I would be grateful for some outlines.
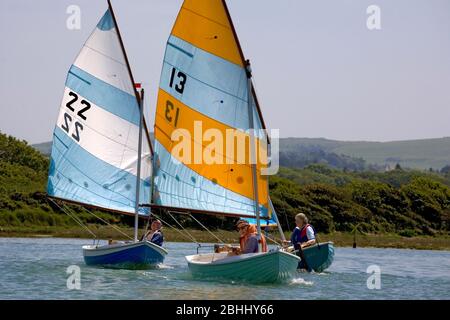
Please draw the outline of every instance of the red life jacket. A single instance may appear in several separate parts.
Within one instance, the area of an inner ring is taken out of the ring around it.
[[[311,239],[308,239],[307,234],[307,228],[310,227],[313,229],[315,235],[315,233],[316,233],[314,228],[309,224],[307,224],[301,229],[300,234],[300,243],[303,243],[308,241]]]

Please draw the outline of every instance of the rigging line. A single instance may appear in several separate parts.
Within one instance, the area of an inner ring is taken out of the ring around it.
[[[146,234],[150,224],[150,219],[152,214],[150,214],[147,220],[147,222],[145,226],[144,232],[144,236],[143,236],[144,238]]]
[[[223,241],[213,233],[205,226],[190,213],[189,212],[189,216],[194,220],[210,234],[219,241],[219,243],[223,244],[225,242]]]
[[[71,211],[69,207],[64,204],[63,203],[63,208],[60,207],[63,211],[64,212],[70,217],[78,224],[84,228],[92,235],[96,238],[96,236],[93,231],[92,231],[84,224],[80,218],[76,216],[76,214],[72,211]]]
[[[170,210],[167,211],[167,212],[171,217],[179,226],[193,241],[194,242],[198,244],[200,243],[187,231],[186,230],[177,220],[177,219],[173,217],[173,216],[170,212]]]
[[[70,217],[79,225],[83,228],[87,230],[94,238],[95,239],[97,238],[95,234],[76,217],[72,216],[72,214],[71,214],[65,210],[60,206],[59,206],[57,202],[50,198],[47,198],[63,212]]]
[[[110,223],[92,212],[86,208],[83,207],[84,210],[92,215],[104,223],[111,227],[118,232],[125,236],[129,239],[132,240],[132,239],[129,235],[124,232],[118,227]]]
[[[73,210],[70,209],[67,205],[63,203],[63,207],[64,207],[63,211],[79,224],[81,226],[94,236],[94,239],[98,238],[97,237],[94,233],[94,232],[89,229],[76,214]]]
[[[265,234],[265,237],[272,242],[280,246],[282,245],[275,239],[275,237],[273,238],[271,237],[267,234]]]
[[[290,227],[289,221],[285,210],[282,211],[284,212],[282,212],[284,216],[285,220],[286,223],[289,230],[292,230]]]
[[[151,214],[156,217],[158,219],[163,223],[179,233],[184,237],[191,241],[192,239],[186,236],[186,234],[185,234],[170,224],[164,220],[159,216],[153,213]]]

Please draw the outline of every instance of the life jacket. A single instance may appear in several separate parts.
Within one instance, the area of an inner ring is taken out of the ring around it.
[[[159,234],[162,236],[163,236],[163,234],[161,230],[157,230],[153,233],[151,241],[152,240],[153,240],[154,237]]]
[[[307,228],[310,227],[313,229],[314,234],[315,236],[316,232],[313,226],[309,224],[306,224],[300,231],[300,241],[298,242],[303,243],[308,241],[311,239],[308,239],[307,234]]]
[[[244,250],[246,242],[251,235],[253,235],[257,234],[257,231],[255,226],[253,225],[249,225],[247,232],[244,236],[240,237],[240,246],[241,250]],[[267,245],[265,237],[261,234],[259,242],[260,245],[261,243],[262,248],[262,252],[267,252]]]
[[[152,235],[151,239],[147,239],[150,234],[152,231],[153,230],[149,230],[143,237],[142,240],[146,239],[147,240],[151,242],[152,242],[152,241],[155,236],[155,235],[159,234],[163,235],[162,231],[160,230],[155,230],[155,231]]]

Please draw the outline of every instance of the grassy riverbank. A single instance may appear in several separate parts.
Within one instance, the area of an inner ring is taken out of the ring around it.
[[[423,171],[398,168],[388,172],[372,170],[351,170],[345,167],[339,170],[312,161],[314,163],[301,168],[281,168],[278,174],[269,178],[270,196],[284,231],[294,227],[294,216],[303,211],[310,219],[311,224],[322,233],[320,241],[331,240],[338,246],[351,246],[353,241],[352,231],[358,231],[357,246],[429,249],[450,249],[450,170],[433,171]],[[76,223],[88,224],[100,239],[125,238],[112,228],[100,225],[99,220],[108,224],[124,226],[127,235],[132,235],[133,217],[119,215],[99,210],[91,211],[79,206],[58,204],[46,197],[46,190],[49,160],[25,142],[0,133],[0,236],[16,236],[20,237],[43,236],[74,238],[91,238],[90,234]],[[233,231],[237,219],[203,215],[197,215],[196,219],[209,229],[233,230],[215,232],[225,242],[237,241],[237,233]],[[191,229],[199,226],[198,222],[185,214],[175,217],[183,227]],[[166,240],[171,241],[193,241],[189,238],[166,227]],[[214,237],[204,231],[191,230],[193,237],[200,242],[214,242]],[[175,225],[171,216],[162,210],[152,213]],[[72,219],[76,216],[78,221]]]
[[[397,248],[409,249],[450,250],[450,235],[405,237],[394,234],[357,234],[356,242],[358,247]],[[80,227],[0,227],[0,237],[51,237],[74,238],[84,238],[88,239],[93,237],[86,230]],[[336,232],[327,234],[319,234],[318,237],[321,242],[332,241],[339,247],[351,247],[353,244],[353,235],[349,233]],[[99,239],[127,239],[127,237],[116,230],[109,226],[95,225],[91,225],[90,228],[96,234]],[[172,229],[167,228],[164,230],[166,241],[177,242],[187,242],[191,241],[188,236]],[[205,231],[189,229],[188,231],[197,242],[218,242],[212,235]],[[232,231],[218,230],[213,233],[226,243],[236,243],[238,235]],[[119,229],[131,238],[133,235],[133,229],[128,227],[122,227]],[[286,237],[290,236],[287,232]]]

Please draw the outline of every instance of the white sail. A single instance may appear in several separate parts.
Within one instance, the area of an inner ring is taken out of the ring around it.
[[[68,73],[63,98],[53,136],[53,142],[47,192],[50,196],[75,202],[127,213],[134,213],[136,189],[139,127],[139,106],[133,82],[112,13],[108,9],[84,45]],[[150,203],[151,176],[151,147],[145,131],[142,155],[140,194],[140,203]],[[146,214],[147,209],[140,209],[140,214]]]

